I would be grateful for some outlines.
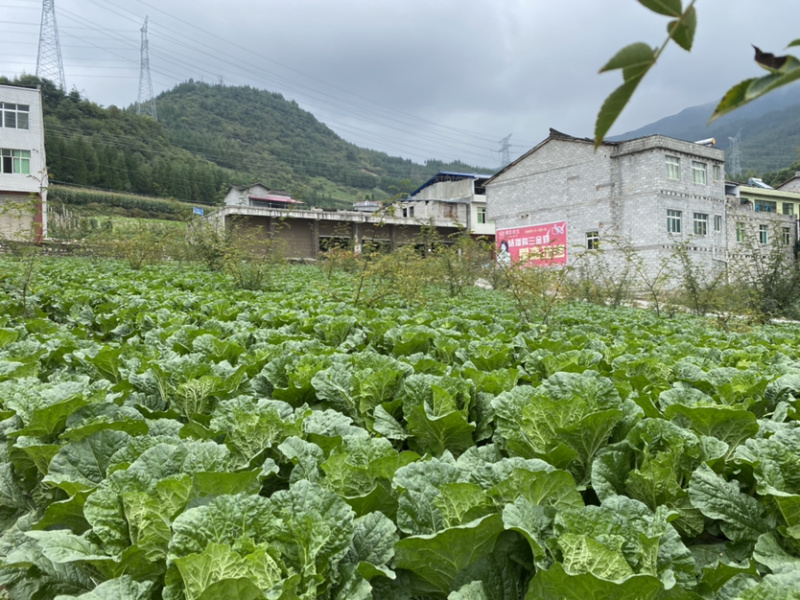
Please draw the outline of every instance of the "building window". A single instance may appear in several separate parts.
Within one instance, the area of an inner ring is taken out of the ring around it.
[[[741,222],[736,222],[736,241],[741,243],[745,241],[745,224]]]
[[[444,218],[450,218],[454,219],[457,218],[457,206],[454,204],[446,204],[444,207]]]
[[[782,203],[782,211],[784,215],[793,215],[794,213],[794,204],[790,202],[786,202]]]
[[[673,210],[667,210],[667,229],[668,233],[674,233],[681,234],[681,218],[682,214],[681,211]]]
[[[481,224],[485,224],[487,221],[486,207],[482,206],[478,206],[476,215],[477,219],[477,223]]]
[[[1,125],[7,128],[29,129],[29,105],[4,103],[0,103],[0,117]]]
[[[755,212],[768,212],[772,213],[777,212],[777,203],[772,201],[762,200],[755,200],[754,207]]]
[[[30,174],[30,151],[6,149],[0,149],[0,172],[11,174]]]
[[[722,228],[722,216],[720,215],[715,215],[714,218],[714,231],[716,232],[720,232]]]
[[[699,184],[707,184],[706,173],[706,164],[698,161],[692,161],[692,172],[693,182]]]
[[[703,213],[694,213],[693,217],[694,233],[695,235],[706,236],[708,233],[708,215]]]
[[[588,250],[598,249],[599,247],[600,240],[598,231],[590,231],[586,233],[586,245]]]
[[[712,171],[713,173],[713,178],[714,182],[719,182],[722,178],[722,170],[720,165],[713,165]]]
[[[759,243],[763,245],[768,244],[768,226],[764,224],[759,225]]]
[[[677,156],[666,155],[666,173],[668,178],[671,179],[680,180],[680,160]]]
[[[787,246],[790,244],[791,240],[791,231],[789,227],[782,227],[782,244]]]

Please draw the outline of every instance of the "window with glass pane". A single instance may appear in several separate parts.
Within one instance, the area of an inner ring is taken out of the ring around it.
[[[759,243],[763,245],[768,244],[768,226],[763,224],[759,226]]]
[[[667,210],[667,229],[668,233],[681,233],[681,218],[682,214],[681,211],[675,210]]]
[[[755,200],[754,206],[754,210],[758,212],[777,212],[777,203],[773,201],[761,200]]]
[[[477,206],[477,222],[480,224],[484,224],[487,222],[486,211],[486,207],[481,206]]]
[[[706,173],[706,164],[698,161],[692,161],[692,175],[694,183],[703,184],[707,184]]]
[[[720,232],[722,228],[722,219],[721,215],[715,215],[714,218],[714,231],[716,232]]]
[[[713,165],[713,178],[716,183],[722,179],[722,170],[720,166],[721,165]]]
[[[736,242],[745,242],[745,224],[741,222],[736,222]]]
[[[30,151],[6,149],[0,149],[0,172],[10,174],[30,174]]]
[[[782,241],[783,245],[789,245],[791,241],[791,231],[789,227],[782,227]]]
[[[586,233],[586,241],[587,249],[591,250],[599,248],[599,231],[590,231]]]
[[[674,156],[666,155],[666,173],[668,178],[678,180],[680,179],[680,161],[678,157]]]
[[[0,124],[6,128],[29,129],[29,105],[6,103],[0,103]]]
[[[706,236],[708,233],[708,214],[700,213],[694,213],[693,217],[694,231],[694,235]]]
[[[794,213],[794,204],[790,202],[786,202],[782,203],[782,211],[784,215],[793,215]]]

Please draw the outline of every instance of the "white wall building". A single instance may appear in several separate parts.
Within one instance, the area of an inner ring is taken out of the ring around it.
[[[486,181],[489,218],[495,222],[500,240],[505,230],[522,231],[539,224],[566,223],[567,264],[572,264],[582,251],[596,248],[600,239],[613,237],[631,244],[647,264],[656,270],[663,256],[672,254],[676,244],[691,240],[689,248],[692,259],[709,268],[725,266],[727,259],[727,229],[723,150],[657,135],[621,142],[604,142],[595,150],[593,140],[573,137],[551,129],[549,137]]]
[[[400,203],[403,217],[416,219],[421,222],[431,219],[450,220],[467,229],[474,235],[494,237],[495,225],[488,219],[486,197],[484,183],[490,176],[471,173],[462,173],[441,171],[435,175],[409,195],[408,199]]]
[[[278,190],[271,190],[260,183],[255,183],[247,186],[232,186],[226,195],[223,202],[225,206],[232,206],[258,208],[283,209],[295,209],[306,203],[301,201],[291,198],[289,194]]]
[[[41,90],[0,84],[0,237],[24,240],[41,239],[47,235],[46,203],[48,182],[46,166],[42,99]]]

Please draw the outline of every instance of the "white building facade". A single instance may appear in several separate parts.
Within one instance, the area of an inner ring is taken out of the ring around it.
[[[42,97],[39,89],[0,85],[0,238],[25,240],[41,240],[47,233],[47,213],[46,209],[48,181],[46,167]]]
[[[408,199],[400,203],[403,217],[415,219],[424,222],[432,218],[438,220],[449,220],[470,231],[473,235],[480,236],[493,237],[495,232],[494,224],[488,218],[486,195],[484,183],[490,176],[471,173],[442,172],[438,173],[409,195]]]
[[[279,190],[272,190],[260,183],[256,183],[246,186],[232,186],[224,198],[223,203],[226,206],[278,209],[286,209],[299,208],[304,202],[291,198],[286,192]]]
[[[651,271],[657,270],[665,257],[673,255],[678,244],[685,243],[692,261],[709,271],[727,266],[733,246],[731,237],[736,225],[727,223],[733,212],[740,216],[740,208],[727,199],[724,175],[724,152],[709,146],[656,135],[620,142],[605,142],[595,150],[593,140],[574,137],[552,130],[549,137],[486,182],[489,218],[495,222],[499,240],[504,230],[521,231],[539,224],[566,223],[567,264],[572,264],[585,251],[602,247],[603,238],[630,244]],[[614,253],[609,253],[609,261],[614,261]]]

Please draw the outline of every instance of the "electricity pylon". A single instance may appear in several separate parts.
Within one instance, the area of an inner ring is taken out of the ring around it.
[[[730,171],[731,175],[740,175],[742,171],[741,162],[741,154],[740,143],[741,131],[740,129],[735,137],[729,137],[731,151],[730,156]]]
[[[157,112],[150,71],[149,56],[149,44],[147,35],[148,21],[147,16],[141,31],[141,51],[139,87],[137,103],[137,114],[142,115],[148,115],[157,121]]]
[[[62,91],[66,91],[65,78],[54,4],[54,0],[43,0],[43,5],[40,29],[40,33],[36,71],[36,76],[41,79],[47,79],[58,85]]]

